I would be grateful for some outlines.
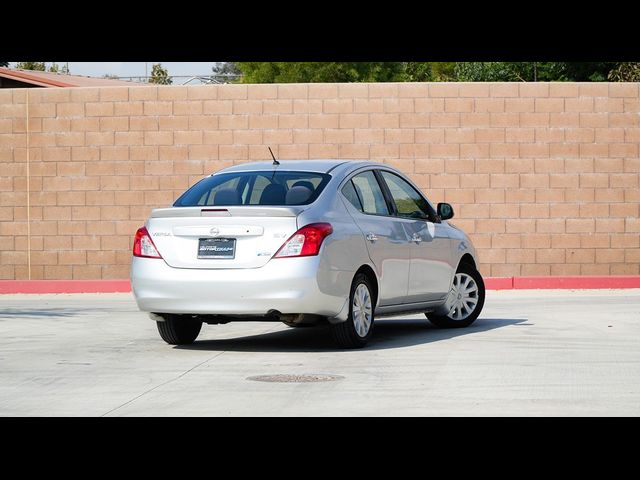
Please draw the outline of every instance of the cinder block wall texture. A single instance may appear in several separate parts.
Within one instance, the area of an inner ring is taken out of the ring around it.
[[[280,159],[342,158],[375,160],[392,164],[411,176],[433,202],[446,201],[455,205],[455,222],[469,233],[478,249],[482,272],[489,276],[547,275],[640,275],[640,190],[639,185],[640,103],[638,83],[395,83],[387,84],[331,84],[241,85],[0,90],[0,279],[97,279],[128,278],[132,236],[153,208],[170,205],[181,192],[204,175],[235,163],[269,159],[268,144]]]

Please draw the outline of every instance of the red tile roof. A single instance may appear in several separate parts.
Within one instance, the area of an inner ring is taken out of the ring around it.
[[[0,77],[44,87],[70,87],[113,86],[147,86],[150,84],[104,78],[90,77],[52,73],[48,72],[25,70],[19,70],[0,67]]]

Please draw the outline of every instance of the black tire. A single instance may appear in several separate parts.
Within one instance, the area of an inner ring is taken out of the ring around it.
[[[193,343],[200,333],[202,325],[202,321],[185,315],[167,314],[163,314],[164,321],[160,322],[156,322],[159,333],[162,339],[167,343],[171,345],[184,345]]]
[[[438,328],[462,328],[467,327],[474,323],[482,311],[485,299],[485,286],[481,274],[471,265],[463,263],[458,268],[457,273],[463,273],[469,275],[475,281],[478,288],[478,301],[473,312],[466,318],[462,320],[454,320],[445,315],[439,315],[432,313],[425,314],[430,322]]]
[[[352,283],[349,298],[349,315],[346,321],[331,325],[332,334],[335,341],[340,348],[362,348],[367,344],[373,333],[374,327],[374,320],[375,298],[373,294],[374,290],[368,277],[363,274],[357,274]],[[357,332],[354,324],[353,313],[354,294],[359,285],[365,284],[371,299],[372,307],[371,319],[369,329],[365,336],[360,336]]]

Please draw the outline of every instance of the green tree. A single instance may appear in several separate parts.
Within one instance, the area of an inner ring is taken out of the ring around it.
[[[434,77],[433,66],[433,62],[406,62],[403,68],[402,80],[405,81],[410,82],[433,81]]]
[[[57,63],[54,62],[49,66],[48,71],[52,73],[69,74],[69,71],[66,65],[61,66],[60,68]]]
[[[608,73],[616,64],[612,62],[457,62],[454,69],[455,79],[459,81],[605,81]]]
[[[608,73],[617,66],[617,62],[560,62],[560,68],[562,77],[561,80],[574,81],[594,81],[596,82],[607,81]]]
[[[159,84],[164,85],[168,85],[172,84],[172,80],[168,74],[168,70],[162,67],[160,63],[156,64],[153,64],[150,78],[149,83]]]
[[[451,81],[455,80],[455,62],[431,62],[433,81]]]
[[[18,62],[15,68],[18,69],[24,70],[45,71],[46,69],[45,62]]]
[[[520,82],[543,81],[604,81],[617,78],[633,78],[634,64],[620,64],[613,62],[241,62],[239,63],[224,63],[219,67],[214,67],[214,71],[226,72],[235,69],[243,74],[241,81],[245,83],[333,82],[440,81],[516,81]]]
[[[212,68],[213,76],[217,78],[218,81],[233,82],[238,80],[242,73],[238,68],[236,62],[216,62]]]
[[[536,78],[537,68],[533,63],[521,62],[457,62],[454,68],[454,76],[457,81],[492,82],[499,81],[532,81]]]
[[[399,81],[403,80],[405,64],[401,62],[239,62],[235,65],[243,75],[241,82],[246,83],[311,83],[334,82],[378,82]]]
[[[402,80],[412,82],[435,81],[455,81],[455,62],[408,62],[403,65],[403,71]]]
[[[9,67],[9,62],[0,62],[0,67]]]

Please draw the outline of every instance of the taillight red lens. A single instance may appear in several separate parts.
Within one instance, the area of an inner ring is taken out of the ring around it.
[[[330,223],[313,223],[305,226],[301,228],[288,239],[280,248],[273,258],[284,258],[308,256],[313,256],[318,255],[321,246],[324,239],[334,231]]]
[[[134,241],[133,248],[133,255],[137,257],[152,258],[162,258],[155,246],[146,228],[147,227],[142,227],[137,230]]]

